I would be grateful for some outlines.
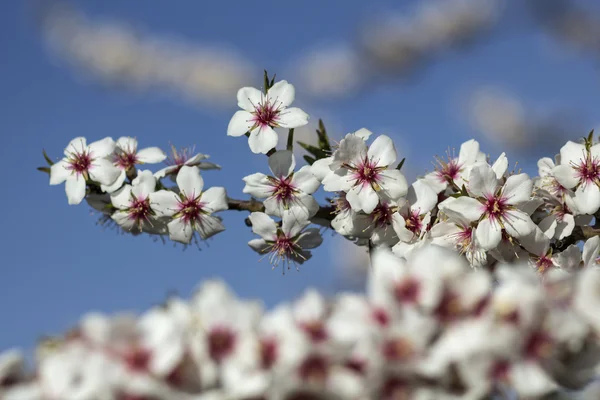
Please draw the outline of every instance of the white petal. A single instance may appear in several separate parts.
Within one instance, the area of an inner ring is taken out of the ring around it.
[[[259,127],[251,131],[248,141],[251,151],[256,154],[266,154],[277,145],[278,140],[278,136],[276,132],[269,126],[265,126],[263,127]]]
[[[336,169],[344,163],[356,164],[364,159],[367,154],[367,146],[362,138],[360,138],[349,133],[345,138],[341,140],[338,148],[333,155],[333,168]]]
[[[280,127],[289,129],[301,127],[307,124],[309,120],[309,115],[305,112],[299,108],[295,107],[291,107],[284,110],[279,114],[277,119],[277,123]]]
[[[300,218],[290,212],[284,212],[282,216],[282,230],[286,236],[291,237],[295,237],[300,234],[303,229],[310,224],[310,221]]]
[[[591,215],[597,212],[600,207],[600,190],[597,185],[592,183],[580,186],[576,191],[574,200],[576,204],[579,211],[584,214],[589,214]]]
[[[515,364],[512,364],[509,370],[509,374],[511,385],[521,398],[540,398],[544,395],[550,393],[556,389],[557,385],[547,373],[534,361],[522,361]]]
[[[295,166],[295,158],[292,152],[287,150],[280,150],[273,153],[268,159],[269,167],[274,176],[280,179],[288,176],[294,170]]]
[[[168,223],[169,236],[171,240],[179,242],[186,244],[190,243],[192,238],[193,232],[192,228],[189,223],[185,223],[181,218],[177,218]]]
[[[551,158],[546,157],[539,159],[537,163],[538,169],[538,173],[540,177],[544,177],[550,175],[552,175],[552,171],[555,167],[554,161]]]
[[[111,137],[107,137],[103,139],[92,143],[88,147],[91,154],[92,158],[102,158],[107,156],[113,153],[115,149],[115,142]]]
[[[521,211],[517,210],[513,210],[507,212],[503,219],[505,229],[508,234],[516,238],[528,235],[533,232],[536,226],[531,220],[529,216],[525,213]]]
[[[556,239],[561,240],[568,236],[570,236],[575,226],[575,218],[570,214],[564,214],[562,221],[558,225],[556,231],[555,230]]]
[[[420,179],[416,181],[409,187],[407,197],[412,209],[419,210],[421,214],[431,211],[434,208],[438,201],[438,194],[433,190],[429,184]]]
[[[263,239],[254,239],[250,241],[249,240],[248,244],[253,250],[260,254],[265,254],[269,252],[272,246],[266,243],[267,242]]]
[[[86,138],[84,137],[77,137],[73,139],[72,139],[67,146],[64,151],[64,155],[67,157],[74,153],[76,154],[80,154],[87,150],[87,145]]]
[[[171,216],[175,214],[178,210],[178,205],[179,203],[177,194],[171,191],[165,190],[160,190],[150,194],[150,202],[152,209],[156,212],[158,216]]]
[[[296,243],[303,249],[312,249],[317,247],[322,244],[323,239],[320,233],[318,228],[308,228],[302,233]]]
[[[237,137],[245,135],[251,128],[254,124],[253,119],[253,115],[246,111],[240,110],[235,113],[230,121],[228,125],[227,131],[227,135],[230,136]]]
[[[332,161],[332,157],[328,157],[317,160],[310,166],[311,172],[318,181],[322,182],[324,178],[333,172],[330,167]]]
[[[284,80],[276,82],[268,91],[267,95],[271,103],[271,104],[278,105],[283,107],[287,107],[294,101],[295,95],[295,89],[293,85]]]
[[[479,164],[474,166],[470,173],[468,190],[477,196],[482,197],[486,197],[494,195],[497,187],[497,178],[495,173],[489,165],[485,164]]]
[[[454,247],[456,244],[456,240],[453,236],[461,231],[459,227],[452,223],[448,222],[443,222],[434,225],[430,231],[430,236],[434,239],[432,243],[442,245],[446,247]]]
[[[116,142],[116,147],[127,153],[136,153],[138,143],[136,139],[131,137],[120,137]]]
[[[228,208],[228,203],[225,188],[221,187],[212,187],[202,193],[201,198],[201,202],[205,203],[206,207],[211,210],[211,214],[212,213],[229,209]]]
[[[585,159],[586,153],[585,146],[582,144],[569,141],[560,149],[561,164],[567,166],[573,163],[576,164],[580,164],[580,160]]]
[[[324,190],[329,192],[348,191],[350,190],[353,184],[353,179],[351,179],[351,175],[347,169],[339,169],[334,172],[328,175],[324,178],[322,182]]]
[[[522,246],[528,251],[534,255],[539,256],[545,256],[550,244],[550,240],[540,228],[535,228],[530,234],[521,236],[519,241]]]
[[[481,203],[475,199],[466,196],[462,196],[457,198],[449,198],[441,203],[439,205],[439,209],[442,211],[452,219],[460,221],[457,222],[468,221],[470,222],[478,220],[483,215],[483,207]],[[454,216],[458,216],[458,218],[453,218]]]
[[[132,193],[138,198],[143,198],[147,197],[151,193],[153,193],[156,189],[156,180],[151,171],[147,170],[142,170],[144,171],[139,171],[137,176],[132,182]]]
[[[397,155],[396,149],[392,140],[392,139],[385,135],[380,135],[382,136],[377,137],[369,147],[368,151],[368,155],[369,159],[373,160],[377,165],[381,167],[390,165],[396,161]]]
[[[493,222],[488,218],[484,218],[478,225],[476,232],[476,237],[482,249],[487,250],[493,249],[500,243],[502,234],[501,233],[501,226],[497,222]]]
[[[85,179],[81,176],[75,175],[69,176],[66,181],[65,188],[69,204],[72,205],[80,204],[84,198],[86,193],[86,184]]]
[[[596,259],[600,254],[600,236],[594,236],[586,241],[583,247],[583,251],[582,256],[585,267],[589,267],[593,265]]]
[[[507,203],[513,205],[518,205],[530,199],[533,186],[533,182],[526,173],[516,175],[512,175],[507,179],[502,192],[503,196],[507,199]]]
[[[121,188],[127,177],[126,175],[126,171],[122,169],[119,168],[120,172],[120,173],[116,180],[110,185],[101,185],[102,192],[103,191],[108,193],[112,193],[116,191]]]
[[[259,104],[261,104],[264,97],[263,93],[259,90],[255,88],[251,87],[245,87],[238,90],[237,97],[239,107],[249,112],[253,112]]]
[[[472,139],[461,144],[458,160],[459,165],[470,165],[475,163],[479,154],[480,146],[476,140]]]
[[[95,181],[101,184],[101,185],[110,186],[118,179],[121,174],[121,170],[113,165],[111,162],[106,159],[97,159],[93,161],[93,164],[89,168],[89,173],[91,180]]]
[[[252,212],[249,217],[252,225],[252,231],[256,234],[267,240],[271,241],[276,239],[277,235],[277,225],[274,220],[270,218],[267,214],[260,212]]]
[[[274,188],[270,182],[265,174],[260,173],[256,173],[245,177],[243,179],[246,184],[243,189],[243,193],[249,194],[254,197],[260,199],[268,197],[272,194]]]
[[[135,220],[130,218],[128,213],[124,211],[117,211],[111,215],[111,218],[120,226],[124,229],[129,231],[133,229],[135,225]]]
[[[399,170],[393,169],[385,170],[379,173],[379,183],[382,189],[387,196],[391,199],[396,200],[406,195],[408,190],[408,184],[405,177]]]
[[[113,206],[121,210],[127,209],[130,205],[131,195],[131,185],[126,184],[119,190],[110,194],[111,204],[112,202]]]
[[[375,209],[379,202],[379,197],[373,188],[369,185],[358,185],[351,188],[347,193],[346,198],[351,207],[355,211],[363,211],[369,215]]]
[[[410,242],[414,238],[414,234],[406,228],[406,222],[403,216],[398,213],[394,213],[392,217],[392,225],[393,229],[398,236],[399,239],[404,242]]]
[[[572,166],[567,164],[568,165],[559,165],[555,167],[552,171],[552,173],[558,182],[565,188],[570,189],[574,187],[579,183],[580,179],[579,179],[575,170]]]
[[[198,223],[195,227],[199,234],[202,239],[207,239],[225,230],[224,226],[219,218],[209,215],[203,215]]]
[[[66,168],[70,165],[66,160],[67,159],[62,159],[50,167],[50,180],[49,185],[55,185],[63,183],[67,178],[71,175],[72,171]]]
[[[204,184],[204,182],[197,167],[192,167],[183,165],[177,175],[176,181],[179,188],[188,198],[195,198],[201,194]]]
[[[362,128],[352,133],[354,135],[364,140],[364,141],[368,140],[368,139],[373,133],[369,130],[365,128]]]
[[[291,181],[294,187],[302,191],[303,193],[310,194],[314,193],[319,187],[320,183],[314,176],[312,172],[311,166],[306,165],[308,166],[304,166],[294,174]]]
[[[137,152],[137,158],[139,162],[149,164],[153,164],[162,162],[166,159],[167,155],[164,151],[157,147],[148,147],[150,148],[145,148]]]
[[[555,238],[554,237],[555,233],[558,223],[556,217],[557,216],[550,214],[552,215],[549,215],[540,222],[539,222],[538,226],[541,231],[544,232],[545,236],[549,239]]]
[[[506,156],[504,152],[503,152],[494,163],[492,166],[492,169],[496,175],[497,179],[501,179],[506,171],[508,167],[508,161]]]

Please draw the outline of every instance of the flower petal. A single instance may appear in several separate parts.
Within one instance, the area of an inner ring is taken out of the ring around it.
[[[503,196],[507,199],[507,203],[511,205],[518,205],[527,201],[530,199],[533,186],[533,182],[526,173],[509,176],[502,191]]]
[[[248,245],[255,251],[260,254],[266,254],[270,252],[272,246],[269,244],[263,239],[253,239],[248,242]]]
[[[211,215],[202,215],[199,222],[198,222],[195,227],[199,234],[202,239],[207,239],[225,230],[224,226],[219,218]]]
[[[493,221],[489,218],[484,218],[478,225],[476,231],[476,238],[482,249],[486,250],[490,250],[495,248],[500,242],[502,237],[500,224],[495,221]]]
[[[327,176],[333,172],[330,167],[333,160],[332,157],[328,157],[317,160],[310,166],[311,172],[316,179],[321,183],[325,178]]]
[[[311,166],[304,166],[294,174],[291,181],[293,185],[296,189],[301,190],[303,193],[310,194],[314,193],[319,187],[320,183],[314,176],[312,172]]]
[[[368,152],[368,158],[375,162],[377,166],[381,167],[390,165],[396,161],[397,155],[396,149],[392,139],[385,135],[380,135],[382,136],[377,137],[369,147]]]
[[[132,186],[127,184],[117,191],[110,194],[111,203],[115,207],[121,210],[127,209],[130,205],[131,196],[131,192]]]
[[[117,211],[111,215],[111,218],[120,226],[124,229],[130,231],[134,228],[135,224],[135,220],[131,218],[129,218],[129,214],[127,212],[123,211]]]
[[[262,126],[264,127],[259,127],[251,131],[248,141],[251,151],[256,154],[266,154],[277,145],[278,140],[278,136],[276,132],[269,126]]]
[[[240,110],[235,113],[228,124],[227,133],[228,136],[238,137],[244,135],[251,129],[254,124],[253,119],[253,115],[246,111]]]
[[[295,96],[295,89],[293,85],[284,80],[276,82],[268,91],[267,95],[271,103],[276,106],[282,107],[286,107],[290,105],[294,100]]]
[[[151,164],[159,163],[164,161],[167,156],[164,151],[157,147],[149,147],[141,150],[137,152],[137,158],[140,163]]]
[[[282,226],[281,228],[285,235],[289,237],[295,237],[300,234],[303,229],[310,224],[310,221],[306,220],[295,215],[288,211],[285,211],[282,216]]]
[[[245,87],[238,90],[237,94],[238,106],[244,110],[248,112],[253,112],[259,104],[261,104],[264,98],[264,94],[259,90],[255,88],[251,87]]]
[[[295,158],[292,152],[287,150],[280,150],[273,153],[268,159],[269,167],[274,176],[280,179],[287,177],[294,169],[296,164],[295,162]]]
[[[171,191],[165,190],[160,190],[150,194],[150,203],[152,208],[157,214],[157,216],[166,216],[168,217],[174,215],[178,211],[178,207],[179,203],[177,194]]]
[[[379,202],[379,197],[373,188],[369,185],[356,185],[351,188],[347,193],[346,198],[351,207],[355,211],[363,211],[369,215],[376,207]]]
[[[137,176],[132,182],[132,193],[138,198],[145,198],[156,190],[156,179],[150,170],[142,170],[144,171],[139,171]]]
[[[396,200],[406,195],[408,190],[408,184],[406,179],[400,170],[392,169],[380,171],[378,183],[381,187],[383,192],[391,199]],[[437,195],[436,198],[437,201]]]
[[[586,158],[586,154],[585,145],[569,141],[560,149],[561,165],[567,166],[573,163],[576,164],[580,164],[580,160],[584,160]]]
[[[135,138],[129,137],[123,136],[125,137],[120,137],[116,142],[116,147],[121,150],[129,154],[131,154],[136,153],[138,144],[137,140]]]
[[[88,148],[91,154],[92,158],[102,158],[107,156],[113,153],[115,149],[115,144],[114,140],[110,137],[105,138],[94,142],[89,145]]]
[[[274,220],[269,217],[268,215],[262,212],[254,212],[250,214],[249,218],[252,225],[252,231],[266,240],[272,241],[276,239],[277,235],[277,225]]]
[[[519,210],[512,210],[507,212],[503,217],[503,222],[507,233],[512,236],[517,238],[531,234],[536,228],[536,226],[531,220],[529,216],[525,213]]]
[[[434,208],[438,201],[438,194],[433,190],[429,184],[424,181],[419,179],[412,184],[408,189],[407,198],[413,210],[420,210],[420,214],[422,214],[430,211]]]
[[[55,185],[63,183],[72,173],[72,171],[66,168],[70,165],[65,159],[61,159],[61,160],[54,164],[50,168],[50,178],[49,185]]]
[[[345,138],[341,140],[338,148],[333,155],[333,163],[332,168],[335,169],[339,168],[344,163],[357,164],[363,160],[367,155],[367,146],[364,140],[352,134],[348,134]]]
[[[472,139],[461,144],[458,160],[459,165],[463,166],[468,165],[474,164],[477,160],[479,154],[480,148],[480,144],[476,140]]]
[[[566,164],[567,165],[558,165],[552,169],[552,174],[558,182],[564,187],[568,189],[574,188],[578,184],[580,180],[577,174],[575,169],[570,165]]]
[[[94,160],[92,165],[88,168],[89,175],[92,180],[106,186],[111,186],[118,179],[121,174],[121,170],[113,165],[109,160],[103,158]]]
[[[177,218],[168,223],[169,236],[171,240],[179,242],[186,244],[190,243],[193,235],[193,231],[191,226],[189,223],[185,223],[181,218]]]
[[[203,179],[198,168],[193,166],[192,167],[183,165],[177,175],[176,181],[179,188],[188,198],[195,198],[201,194],[204,184]]]
[[[65,189],[67,196],[68,200],[68,204],[72,205],[76,205],[81,203],[85,196],[86,192],[86,184],[85,180],[82,176],[78,175],[72,175],[66,179]]]
[[[597,212],[600,207],[600,190],[595,183],[581,185],[576,191],[574,200],[576,204],[579,211],[583,214],[587,214],[591,215]]]
[[[457,198],[449,198],[441,203],[439,205],[439,209],[442,211],[452,219],[458,222],[468,221],[469,222],[478,220],[483,215],[483,205],[477,200],[466,196],[462,196]],[[459,218],[452,218],[455,216]]]
[[[480,197],[486,197],[494,195],[498,185],[496,173],[493,170],[488,164],[477,164],[470,172],[468,188],[470,192]]]
[[[296,243],[303,249],[312,249],[317,247],[322,244],[323,240],[318,228],[308,228],[300,235]]]
[[[101,190],[108,193],[112,193],[116,191],[121,188],[126,179],[126,171],[122,169],[119,168],[120,172],[120,173],[116,180],[110,185],[101,185]]]
[[[497,179],[501,179],[506,171],[508,167],[508,161],[506,156],[504,152],[503,152],[494,163],[492,166],[492,169],[496,175]]]
[[[254,173],[256,174],[249,175],[243,178],[243,180],[246,184],[243,189],[243,193],[249,194],[254,197],[260,199],[269,197],[273,193],[274,187],[270,182],[265,174],[259,173]]]
[[[292,108],[287,108],[280,113],[277,118],[277,123],[280,127],[289,129],[301,127],[308,124],[309,119],[309,115],[305,112],[299,108],[295,107],[290,107]]]
[[[226,210],[228,209],[228,204],[226,192],[225,188],[221,187],[212,187],[202,193],[200,201],[205,204],[206,208],[210,209],[211,213]]]
[[[85,152],[87,148],[87,144],[86,139],[85,137],[77,137],[73,139],[72,139],[67,146],[64,151],[64,155],[67,157],[71,156],[73,154],[81,154]]]
[[[369,130],[365,128],[362,128],[352,133],[354,135],[364,140],[364,141],[368,140],[368,139],[373,133]]]
[[[594,265],[597,257],[600,255],[600,236],[594,236],[586,241],[583,247],[582,257],[583,259],[584,267],[588,268],[589,267]]]

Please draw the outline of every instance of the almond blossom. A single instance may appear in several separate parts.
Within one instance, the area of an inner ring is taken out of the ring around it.
[[[160,179],[166,176],[175,177],[183,166],[195,166],[202,170],[221,169],[219,165],[206,161],[211,156],[200,153],[193,155],[194,151],[194,148],[184,148],[178,150],[175,146],[171,145],[171,155],[166,158],[165,162],[168,166],[158,171],[154,174],[157,179]]]
[[[242,191],[260,199],[264,198],[265,212],[270,215],[281,217],[283,213],[288,210],[299,219],[308,219],[317,213],[319,206],[311,194],[315,192],[320,185],[311,172],[309,166],[305,166],[296,172],[294,170],[296,163],[294,155],[291,151],[284,150],[273,153],[269,158],[269,168],[274,176],[268,176],[261,173],[255,173],[244,178],[246,185]]]
[[[355,135],[349,134],[340,143],[339,148],[335,151],[330,168],[333,172],[323,179],[324,190],[337,192],[342,191],[346,193],[346,198],[354,211],[363,211],[368,214],[373,211],[381,199],[387,199],[396,200],[407,194],[408,186],[404,175],[392,165],[396,160],[396,150],[392,141],[388,136],[380,135],[368,148],[362,138]]]
[[[292,129],[307,125],[309,116],[299,108],[289,107],[295,98],[295,87],[284,80],[276,83],[267,90],[266,94],[255,88],[245,87],[239,90],[237,94],[238,106],[243,109],[236,112],[229,123],[227,130],[227,135],[238,137],[249,133],[249,145],[252,152],[265,154],[275,147],[278,141],[278,136],[273,128],[283,128]]]
[[[64,152],[65,157],[61,160],[50,167],[50,185],[56,185],[65,182],[65,188],[69,204],[74,205],[79,204],[86,197],[86,182],[91,181],[101,185],[110,186],[118,179],[120,172],[107,158],[115,150],[115,144],[112,138],[108,137],[88,145],[85,137],[77,137],[68,144]]]
[[[253,239],[248,243],[251,248],[260,254],[269,254],[269,258],[273,268],[283,261],[290,269],[290,264],[302,264],[312,256],[309,250],[318,247],[322,242],[322,238],[317,228],[307,228],[310,222],[306,220],[299,220],[291,212],[284,212],[280,226],[266,214],[261,212],[253,212],[250,216],[250,220],[252,224],[252,231],[261,237],[261,239]]]
[[[225,229],[220,219],[211,214],[228,209],[227,197],[224,187],[213,187],[203,192],[204,182],[197,167],[182,166],[176,179],[179,190],[179,194],[164,189],[153,194],[154,209],[158,216],[171,217],[172,219],[168,224],[169,237],[173,240],[188,244],[192,239],[195,230],[203,240],[221,232]]]

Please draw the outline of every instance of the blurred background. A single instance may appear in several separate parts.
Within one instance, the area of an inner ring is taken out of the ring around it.
[[[327,292],[362,288],[367,264],[366,253],[326,231],[324,243],[298,272],[274,270],[245,244],[254,236],[244,224],[245,212],[222,213],[228,230],[209,241],[186,249],[146,237],[125,236],[99,224],[88,205],[68,206],[63,186],[48,187],[48,176],[35,170],[43,164],[42,149],[57,159],[71,138],[84,135],[90,142],[105,137],[136,136],[141,146],[191,146],[224,168],[203,173],[207,186],[226,186],[229,196],[242,199],[243,177],[253,172],[267,172],[266,157],[250,153],[246,139],[226,137],[227,123],[237,108],[235,93],[243,85],[261,86],[263,68],[296,85],[296,104],[311,115],[311,124],[295,136],[310,143],[317,120],[322,117],[333,139],[363,127],[394,138],[400,158],[407,157],[403,170],[410,179],[433,169],[434,156],[456,152],[463,141],[476,137],[493,159],[506,150],[511,165],[535,176],[538,157],[555,155],[567,139],[576,140],[600,125],[600,3],[593,0],[433,0],[411,1],[305,0],[301,2],[220,0],[211,2],[192,0],[117,1],[85,0],[68,2],[7,0],[0,3],[0,172],[3,184],[0,201],[3,217],[0,259],[0,349],[16,346],[31,349],[42,335],[59,333],[76,323],[80,315],[88,311],[145,310],[174,292],[188,297],[200,280],[216,277],[224,279],[240,296],[263,299],[266,306],[297,297],[309,285]]]

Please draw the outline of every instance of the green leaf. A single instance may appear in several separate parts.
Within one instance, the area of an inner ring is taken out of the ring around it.
[[[328,156],[327,155],[324,151],[319,148],[312,145],[307,144],[303,142],[297,142],[297,143],[306,150],[313,155],[318,159],[324,158]]]
[[[594,130],[595,129],[592,129],[587,138],[587,141],[591,144],[593,140]]]
[[[317,130],[317,134],[319,139],[319,147],[324,150],[328,152],[332,151],[331,150],[330,142],[323,122],[322,119],[319,119],[319,126]]]
[[[403,158],[399,163],[396,168],[397,170],[401,170],[401,169],[403,166],[405,162],[406,158]]]
[[[50,175],[51,170],[49,169],[51,168],[45,167],[38,167],[37,170],[43,172],[48,173]]]
[[[264,90],[265,94],[266,94],[270,87],[268,73],[266,69],[264,71],[264,78],[263,76],[264,83],[263,81]]]
[[[47,154],[45,151],[45,149],[43,149],[43,155],[45,159],[49,166],[52,166],[54,163],[51,159]]]
[[[316,160],[316,159],[307,155],[304,155],[303,157],[306,162],[310,165],[312,165]]]

